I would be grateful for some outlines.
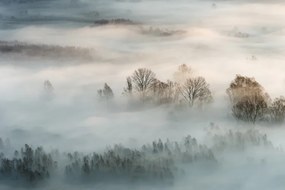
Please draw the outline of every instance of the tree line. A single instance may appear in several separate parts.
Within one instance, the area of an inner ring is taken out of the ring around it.
[[[138,100],[144,103],[153,103],[159,105],[165,104],[169,104],[186,105],[190,107],[202,107],[212,102],[213,98],[209,85],[206,81],[204,77],[192,75],[192,69],[184,64],[179,66],[178,71],[174,73],[174,81],[168,80],[166,82],[162,81],[157,78],[155,73],[151,70],[146,68],[140,68],[134,71],[132,75],[126,78],[126,85],[123,91],[123,95],[132,99]],[[112,99],[115,96],[110,86],[106,82],[103,89],[98,90],[98,94],[100,98],[108,100]]]
[[[36,57],[47,58],[55,58],[63,60],[81,60],[90,61],[94,60],[94,49],[76,47],[72,46],[62,46],[54,45],[36,44],[32,44],[16,41],[0,41],[0,54],[10,55],[14,56],[19,55],[21,55],[38,58]]]
[[[133,74],[126,78],[126,84],[123,90],[122,94],[130,100],[140,102],[146,104],[150,103],[154,105],[172,105],[182,107],[186,107],[194,109],[204,109],[211,104],[214,100],[210,86],[204,77],[194,75],[192,69],[183,63],[174,74],[174,80],[160,81],[162,80],[157,79],[156,75],[152,70],[145,68],[140,68],[134,71]],[[254,124],[257,122],[265,122],[273,124],[280,124],[284,122],[285,118],[285,98],[281,96],[272,100],[269,95],[260,83],[255,80],[255,78],[240,75],[236,75],[235,79],[231,82],[226,90],[231,115],[237,120]],[[111,101],[115,96],[111,87],[106,82],[102,89],[97,90],[98,98],[102,101]],[[54,88],[52,84],[48,79],[44,83],[44,89],[46,98],[49,99],[54,96]]]
[[[172,183],[176,176],[180,173],[182,173],[182,169],[178,168],[178,164],[190,164],[196,162],[201,162],[203,161],[215,164],[216,162],[214,155],[210,149],[203,145],[199,145],[196,139],[190,136],[186,136],[181,142],[172,142],[168,140],[164,142],[160,139],[157,141],[153,141],[152,144],[144,145],[139,150],[126,148],[120,145],[116,145],[112,148],[108,149],[104,154],[93,153],[88,155],[78,156],[78,153],[68,154],[70,164],[67,165],[65,171],[67,176],[71,177],[93,180],[104,180],[108,179],[119,180],[125,180],[133,182],[147,181],[150,182],[163,182]]]
[[[239,131],[234,131],[230,130],[223,134],[210,134],[206,137],[212,142],[208,145],[198,143],[197,139],[189,135],[183,138],[179,141],[171,141],[168,139],[164,141],[160,139],[144,145],[139,148],[128,148],[118,144],[108,148],[102,152],[83,153],[77,152],[67,152],[61,153],[57,150],[47,152],[41,147],[34,148],[26,144],[19,150],[13,152],[13,148],[9,145],[9,150],[5,149],[6,143],[3,143],[0,149],[0,184],[3,180],[21,183],[35,184],[49,179],[55,176],[60,176],[65,180],[72,182],[80,182],[85,181],[97,183],[104,182],[130,182],[134,183],[143,182],[166,184],[172,184],[177,177],[182,176],[186,171],[182,168],[186,167],[191,170],[191,166],[196,163],[209,164],[217,167],[221,161],[218,158],[228,151],[238,150],[245,151],[251,148],[267,148],[274,150],[272,143],[268,140],[266,135],[262,134],[255,130]],[[0,142],[3,142],[1,138]]]
[[[174,74],[174,81],[168,80],[164,82],[156,78],[156,74],[152,70],[145,68],[140,68],[134,71],[133,74],[126,79],[126,85],[124,89],[123,94],[129,98],[138,100],[144,103],[150,102],[157,105],[168,104],[176,105],[193,108],[203,108],[213,102],[212,92],[208,83],[204,77],[194,75],[191,68],[184,64],[179,66],[178,70]],[[252,123],[261,122],[280,123],[284,122],[285,116],[285,98],[281,96],[272,100],[260,83],[255,80],[255,78],[240,75],[236,75],[235,79],[230,84],[226,91],[231,109],[232,116],[239,121],[242,121]],[[104,100],[109,100],[114,98],[114,94],[110,86],[106,82],[104,87],[98,91],[99,97]]]

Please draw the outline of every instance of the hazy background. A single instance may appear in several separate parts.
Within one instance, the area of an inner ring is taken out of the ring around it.
[[[86,50],[92,58],[62,56],[44,55],[34,55],[22,53],[0,52],[0,137],[11,139],[13,145],[17,147],[25,143],[37,146],[41,145],[48,149],[57,148],[63,151],[75,150],[86,151],[102,150],[107,146],[116,143],[137,147],[158,138],[179,139],[189,133],[203,142],[208,127],[212,121],[221,128],[244,128],[241,124],[236,122],[231,116],[225,91],[237,73],[256,78],[270,94],[272,98],[285,94],[284,62],[285,36],[285,3],[281,1],[243,0],[212,1],[204,0],[119,0],[115,1],[67,0],[16,1],[2,0],[0,4],[0,40],[11,42],[18,41],[27,44],[80,47]],[[173,79],[173,74],[182,63],[192,67],[195,75],[204,76],[209,83],[215,100],[212,106],[202,113],[188,110],[178,111],[171,107],[144,107],[130,104],[122,94],[126,79],[136,68],[145,67],[152,69],[160,80]],[[270,189],[275,184],[274,189],[281,189],[285,185],[278,179],[285,175],[279,170],[273,172],[271,167],[262,166],[266,174],[262,177],[259,166],[250,167],[240,164],[252,172],[252,182],[244,183],[248,178],[244,177],[244,171],[233,171],[230,175],[228,169],[220,169],[214,176],[205,171],[199,171],[195,178],[206,178],[203,183],[197,182],[190,188],[184,178],[174,189],[220,189]],[[274,146],[285,145],[283,138],[284,127],[258,126],[260,131],[267,133]],[[116,94],[113,102],[99,102],[97,96],[97,90],[107,82]],[[95,25],[94,21],[102,19],[115,19],[118,18],[131,19],[135,25]],[[49,79],[54,87],[54,98],[48,101],[44,99],[43,82]],[[165,36],[143,31],[149,31],[150,27],[171,31],[172,35]],[[227,176],[229,183],[221,182]],[[277,169],[281,159],[273,167]],[[101,188],[110,189],[115,188],[102,186]],[[144,186],[140,189],[152,189]],[[206,183],[219,185],[213,186]]]

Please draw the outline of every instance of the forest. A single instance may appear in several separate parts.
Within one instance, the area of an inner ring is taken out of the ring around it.
[[[253,147],[261,149],[265,147],[267,151],[272,151],[281,152],[278,148],[274,147],[265,134],[261,134],[258,130],[249,129],[245,131],[234,131],[230,130],[223,134],[209,134],[207,138],[213,144],[209,147],[199,143],[196,138],[189,135],[178,141],[163,140],[159,139],[150,143],[143,145],[138,149],[131,149],[118,144],[111,147],[107,147],[105,151],[99,153],[95,152],[86,154],[81,153],[77,151],[71,153],[67,152],[62,153],[57,150],[53,150],[48,153],[44,151],[43,147],[32,147],[26,144],[19,150],[13,150],[11,143],[8,138],[5,143],[0,137],[0,146],[1,150],[0,159],[0,171],[1,181],[9,182],[10,181],[16,181],[20,184],[27,184],[33,186],[37,186],[42,181],[51,179],[55,176],[62,175],[61,178],[72,183],[80,183],[83,181],[90,183],[100,183],[104,182],[113,183],[119,182],[130,183],[141,183],[170,184],[174,183],[175,178],[185,175],[186,171],[183,171],[186,165],[191,171],[191,165],[195,165],[195,163],[201,163],[209,165],[211,167],[218,167],[220,160],[215,155],[225,154],[228,152],[235,150],[240,152],[244,152]],[[266,161],[264,160],[256,160],[255,162]]]

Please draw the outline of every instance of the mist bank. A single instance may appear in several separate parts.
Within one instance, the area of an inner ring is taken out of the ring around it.
[[[284,189],[284,135],[285,101],[284,54],[285,34],[284,14],[285,5],[283,1],[243,0],[116,0],[1,0],[0,5],[0,135],[3,139],[0,144],[0,189],[106,189],[198,190],[216,190],[231,189],[235,190]]]
[[[95,52],[91,49],[74,47],[66,47],[47,45],[43,45],[37,44],[39,45],[23,43],[15,41],[13,42],[0,41],[0,52],[5,60],[5,56],[6,54],[9,59],[9,57],[13,57],[13,59],[19,60],[24,59],[28,59],[32,60],[33,58],[38,59],[44,60],[45,59],[55,59],[59,61],[88,61],[86,62],[93,60],[94,58],[93,56]]]

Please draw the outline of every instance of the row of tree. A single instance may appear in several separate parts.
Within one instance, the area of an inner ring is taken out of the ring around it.
[[[211,103],[213,99],[211,91],[209,85],[206,81],[204,77],[199,76],[197,77],[192,74],[192,69],[184,64],[179,66],[178,71],[174,75],[174,81],[167,80],[169,81],[164,82],[156,78],[156,74],[149,69],[143,68],[136,69],[133,74],[126,79],[126,86],[123,93],[124,95],[134,99],[137,99],[145,103],[150,102],[161,105],[162,104],[172,104],[187,105],[190,107],[202,107],[207,104]],[[110,86],[106,82],[104,88],[99,90],[98,93],[101,98],[109,100],[115,96]]]
[[[234,131],[230,130],[225,132],[226,133],[214,134],[209,134],[209,137],[213,143],[213,147],[212,148],[213,152],[220,152],[229,150],[230,151],[234,151],[240,150],[238,151],[243,151],[249,148],[250,147],[260,147],[272,149],[273,147],[272,143],[268,139],[266,134],[262,134],[258,131],[253,129],[250,129],[244,132],[238,131]]]
[[[70,153],[60,153],[54,150],[47,154],[40,146],[34,149],[30,146],[26,145],[19,151],[15,151],[13,156],[9,156],[5,151],[0,154],[0,179],[33,183],[42,181],[48,179],[52,176],[57,176],[61,174],[58,170],[64,168],[64,175],[66,180],[74,182],[83,180],[91,182],[116,182],[120,181],[131,182],[172,183],[176,177],[181,175],[185,172],[181,166],[191,169],[192,163],[205,163],[216,166],[219,161],[217,155],[220,156],[227,151],[239,150],[244,151],[254,147],[269,148],[274,149],[270,141],[268,140],[266,135],[262,134],[255,130],[249,130],[247,131],[229,131],[224,134],[211,134],[207,136],[211,142],[208,146],[199,144],[197,140],[190,136],[183,138],[180,142],[167,140],[165,141],[160,140],[144,145],[138,149],[127,148],[120,145],[116,145],[103,152],[95,152],[88,154],[83,154],[78,152]]]
[[[127,78],[126,82],[127,84],[124,90],[123,94],[133,99],[137,99],[145,103],[148,102],[154,103],[159,105],[164,104],[173,104],[183,106],[188,106],[192,108],[199,108],[204,107],[213,101],[212,93],[204,77],[193,75],[192,69],[184,64],[179,66],[178,71],[174,73],[174,81],[169,81],[163,82],[156,78],[155,73],[149,69],[141,68],[135,70],[133,74]],[[254,123],[254,124],[258,121],[265,121],[275,123],[280,123],[284,122],[285,116],[285,98],[281,96],[273,101],[261,85],[253,78],[237,75],[235,79],[231,82],[229,87],[226,91],[229,98],[232,114],[237,120]],[[106,82],[104,88],[99,90],[98,93],[101,99],[109,100],[113,98],[114,94],[110,86]]]
[[[124,89],[123,94],[130,99],[142,102],[143,103],[151,103],[156,105],[169,104],[193,108],[203,108],[213,102],[212,93],[209,86],[204,77],[194,75],[191,68],[184,64],[179,66],[178,70],[174,74],[174,80],[164,82],[157,79],[155,73],[149,69],[144,68],[140,68],[134,71],[133,74],[126,79],[126,86]],[[253,123],[260,122],[283,123],[285,119],[285,98],[281,96],[272,101],[269,95],[262,86],[254,78],[238,75],[230,84],[226,92],[228,96],[232,115],[238,120]],[[115,97],[112,89],[106,82],[104,87],[98,90],[98,97],[102,100],[111,100]],[[44,88],[45,94],[48,99],[54,96],[54,89],[50,81],[44,81]]]
[[[175,142],[170,142],[168,139],[165,143],[161,140],[155,141],[150,145],[145,145],[139,150],[134,150],[117,145],[102,154],[95,153],[87,155],[81,156],[77,153],[71,154],[68,155],[70,164],[66,168],[66,172],[67,176],[95,180],[102,180],[106,179],[135,181],[162,182],[172,182],[177,173],[181,172],[181,169],[177,169],[177,165],[182,163],[187,164],[204,161],[213,163],[217,163],[212,151],[203,145],[199,145],[196,139],[188,135],[181,143]]]
[[[3,54],[10,54],[14,56],[20,55],[38,58],[38,57],[43,58],[55,58],[63,60],[85,60],[89,61],[94,60],[94,50],[92,49],[75,47],[73,46],[59,46],[40,44],[32,44],[16,41],[0,41],[0,53]]]

